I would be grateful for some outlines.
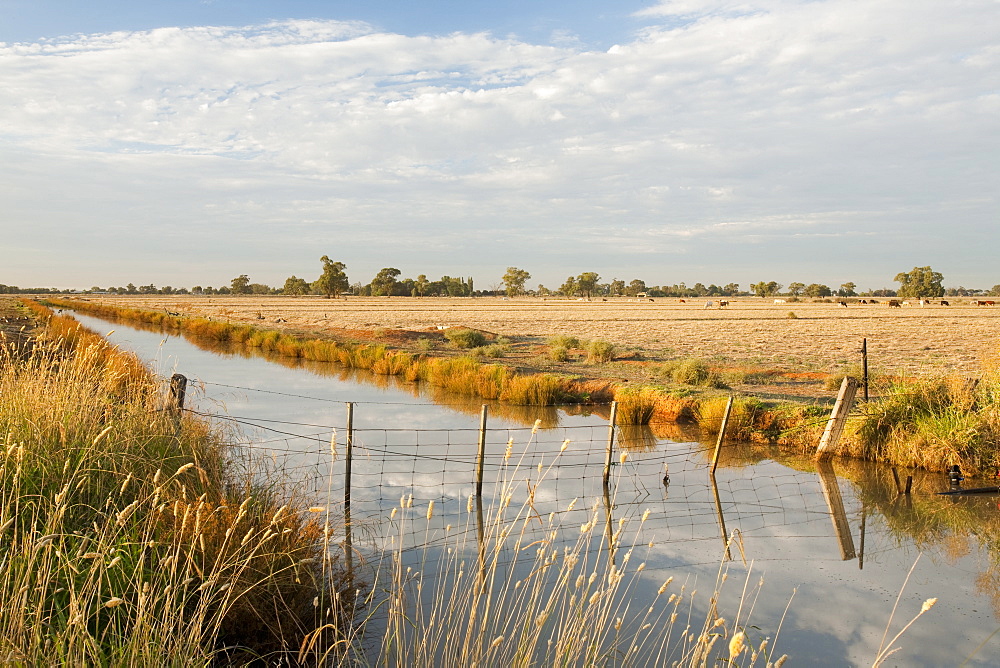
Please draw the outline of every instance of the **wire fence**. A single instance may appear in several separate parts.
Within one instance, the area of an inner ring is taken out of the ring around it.
[[[518,426],[502,421],[479,428],[380,428],[351,426],[346,409],[341,420],[307,422],[189,409],[194,414],[231,425],[239,436],[232,445],[268,463],[267,468],[294,484],[296,490],[341,513],[349,496],[353,528],[376,548],[384,546],[387,526],[404,532],[395,538],[419,553],[442,543],[445,537],[474,532],[473,507],[478,471],[482,469],[483,501],[488,504],[504,503],[517,510],[509,515],[531,531],[542,532],[551,517],[566,525],[585,524],[595,513],[616,524],[644,516],[647,529],[655,526],[655,536],[643,542],[648,550],[684,545],[678,565],[715,565],[734,531],[744,538],[773,543],[754,557],[774,560],[799,559],[776,546],[790,535],[809,544],[813,560],[854,558],[853,537],[830,518],[847,517],[848,507],[832,503],[826,487],[831,481],[766,460],[751,465],[725,468],[710,476],[712,449],[701,444],[664,442],[638,429],[611,428],[602,420],[587,425]],[[418,518],[434,502],[433,519],[402,524],[388,523],[394,507]],[[404,402],[358,402],[353,408],[363,413],[384,412]],[[204,382],[231,390],[277,394],[273,391]],[[315,396],[281,393],[291,398],[345,405]],[[610,493],[604,493],[603,472],[610,462]],[[861,508],[849,500],[850,514],[856,518]],[[577,538],[566,532],[557,540],[570,543]],[[345,485],[350,466],[350,489]]]

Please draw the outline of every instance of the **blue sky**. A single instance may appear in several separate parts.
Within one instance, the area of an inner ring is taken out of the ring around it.
[[[648,283],[855,282],[862,288],[894,287],[894,274],[927,264],[944,274],[946,286],[987,287],[1000,283],[998,201],[1000,157],[1000,14],[991,0],[950,3],[892,0],[678,0],[638,2],[145,2],[0,2],[0,284],[82,287],[125,284],[220,285],[245,272],[255,281],[279,286],[288,275],[316,278],[321,254],[345,262],[352,281],[367,282],[382,266],[398,267],[405,276],[472,276],[480,288],[492,285],[512,264],[532,272],[531,285],[558,286],[568,276],[596,270],[604,280],[641,278]]]

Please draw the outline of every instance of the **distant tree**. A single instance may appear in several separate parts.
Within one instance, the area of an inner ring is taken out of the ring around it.
[[[576,294],[578,288],[576,278],[569,275],[558,291],[565,296],[570,297]]]
[[[896,275],[894,280],[902,285],[898,291],[898,296],[905,298],[920,298],[939,297],[943,295],[942,281],[943,275],[932,270],[930,266],[915,267],[909,272],[902,272]]]
[[[793,282],[788,285],[788,294],[791,296],[797,296],[803,293],[806,286],[800,282]]]
[[[723,295],[728,296],[734,296],[740,294],[740,288],[739,284],[735,283],[730,283],[725,285],[722,289]]]
[[[290,295],[299,296],[308,294],[310,290],[310,284],[305,280],[294,275],[287,278],[281,291],[285,295]]]
[[[588,299],[590,299],[597,288],[597,283],[601,277],[595,272],[584,272],[577,277],[576,282],[576,290]]]
[[[138,291],[136,287],[132,282],[128,283],[125,289],[127,294],[136,294]]]
[[[989,291],[988,294],[991,296],[1000,296],[1000,284],[996,284],[998,285],[994,285]]]
[[[609,286],[609,294],[612,296],[620,296],[624,294],[626,286],[624,280],[617,279],[613,279]]]
[[[826,285],[813,283],[807,286],[804,291],[805,295],[816,298],[821,297],[829,297],[832,293],[831,289]]]
[[[328,298],[336,298],[340,293],[345,292],[351,287],[347,276],[345,272],[346,267],[345,263],[332,261],[328,256],[325,255],[320,258],[322,263],[322,275],[315,281],[314,286],[319,293],[324,295]],[[398,269],[395,274],[398,275]]]
[[[844,297],[852,297],[857,296],[856,289],[856,284],[852,282],[848,282],[841,285],[838,295]]]
[[[244,274],[231,280],[231,292],[234,294],[246,294],[250,292],[250,282],[248,275]]]
[[[750,289],[759,297],[766,297],[776,295],[781,290],[782,285],[774,281],[764,282],[762,281],[758,283],[750,285]]]
[[[401,273],[399,269],[387,267],[380,270],[371,283],[371,292],[372,296],[389,296],[393,294],[397,283],[396,279]]]
[[[537,288],[537,294],[541,296],[547,296],[552,292],[542,284],[539,284]]]
[[[647,291],[647,287],[644,281],[640,279],[633,279],[625,289],[626,296],[635,297],[638,293]]]
[[[191,288],[191,293],[194,294],[199,295],[203,293],[203,289],[201,285],[196,285]]]
[[[415,289],[418,296],[424,296],[428,287],[430,283],[425,274],[419,274],[415,282]]]
[[[508,267],[502,279],[503,283],[506,288],[506,294],[510,297],[523,293],[525,282],[531,278],[530,273],[525,270],[514,267]]]
[[[251,283],[248,287],[250,294],[261,295],[273,294],[275,291],[273,288],[265,284],[257,283]]]

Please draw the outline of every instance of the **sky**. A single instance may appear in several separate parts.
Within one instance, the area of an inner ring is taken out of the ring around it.
[[[896,273],[927,265],[944,274],[944,286],[989,288],[1000,283],[1000,4],[995,0],[587,0],[538,2],[173,0],[160,2],[0,0],[0,284],[85,288],[125,285],[222,286],[240,274],[279,288],[292,275],[314,281],[323,255],[345,263],[350,281],[368,283],[381,267],[398,267],[404,277],[471,276],[480,290],[497,284],[510,265],[530,271],[528,286],[557,288],[569,276],[595,270],[604,281],[641,279],[650,285],[779,281],[894,289]]]

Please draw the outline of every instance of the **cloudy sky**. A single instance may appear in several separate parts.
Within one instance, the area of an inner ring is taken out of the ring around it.
[[[895,287],[894,274],[928,264],[945,275],[945,286],[988,287],[1000,283],[1000,4],[995,0],[559,0],[547,2],[171,0],[159,2],[0,0],[0,283],[25,286],[223,285],[239,274],[279,287],[289,275],[315,279],[321,254],[345,262],[351,281],[368,282],[380,267],[398,267],[405,276],[472,276],[481,289],[497,282],[507,266],[521,266],[549,288],[582,271],[652,284],[777,281]]]

